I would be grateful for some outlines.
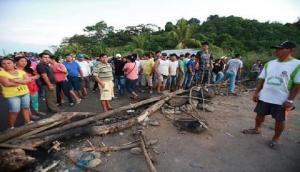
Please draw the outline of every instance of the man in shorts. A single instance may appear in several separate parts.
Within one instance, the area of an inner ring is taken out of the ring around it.
[[[161,93],[159,92],[164,91],[167,81],[169,77],[170,66],[170,62],[167,58],[167,54],[166,53],[162,53],[162,55],[160,59],[156,60],[155,65],[155,71],[157,79],[157,93]]]
[[[108,62],[108,58],[107,54],[100,54],[99,61],[99,62],[94,68],[93,75],[95,79],[99,86],[100,92],[100,99],[102,108],[104,112],[105,112],[112,109],[111,105],[110,105],[109,101],[111,101],[114,96],[113,86],[114,88],[113,79],[112,67]]]
[[[148,86],[150,91],[150,94],[152,94],[152,90],[153,86],[152,77],[154,64],[154,60],[152,59],[150,59],[150,53],[148,53],[144,55],[144,59],[142,65],[142,86]]]
[[[257,114],[255,122],[255,128],[249,129],[243,131],[244,134],[261,134],[261,126],[264,120],[266,115],[271,115],[275,120],[275,133],[272,139],[269,144],[269,147],[274,149],[278,148],[278,143],[280,136],[283,131],[285,127],[285,122],[287,115],[288,111],[294,109],[293,103],[296,96],[300,89],[300,61],[292,57],[295,50],[296,46],[293,42],[286,41],[276,46],[272,46],[271,48],[274,48],[277,59],[272,60],[265,64],[263,69],[259,77],[255,92],[253,96],[253,101],[258,103],[257,104],[254,110]]]

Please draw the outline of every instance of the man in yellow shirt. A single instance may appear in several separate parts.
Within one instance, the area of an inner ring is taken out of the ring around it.
[[[148,53],[144,55],[144,59],[142,63],[142,72],[141,70],[142,76],[142,86],[144,86],[144,87],[148,85],[148,86],[150,90],[150,95],[152,92],[153,84],[152,80],[153,68],[154,64],[154,60],[152,59],[150,59],[150,54]]]

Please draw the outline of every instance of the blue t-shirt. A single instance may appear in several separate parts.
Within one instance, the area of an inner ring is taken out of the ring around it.
[[[187,69],[189,70],[187,70],[190,74],[189,68],[191,67],[192,68],[192,72],[195,72],[195,61],[191,60],[190,59],[187,63]]]
[[[70,62],[72,63],[68,62],[63,62],[63,64],[66,68],[68,72],[68,76],[77,77],[79,76],[79,73],[80,67],[78,63],[74,61]]]

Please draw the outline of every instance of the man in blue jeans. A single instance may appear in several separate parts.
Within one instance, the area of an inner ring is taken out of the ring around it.
[[[73,88],[77,97],[81,98],[83,97],[80,91],[81,90],[80,85],[80,77],[83,78],[83,73],[79,65],[76,61],[73,60],[73,58],[72,54],[67,54],[65,58],[65,62],[63,62],[63,64],[66,68],[68,73],[67,77],[68,81]]]
[[[125,77],[124,73],[123,68],[126,62],[126,59],[121,57],[121,54],[116,54],[116,59],[115,59],[112,67],[113,67],[114,72],[117,86],[118,90],[118,94],[119,96],[123,96],[125,93]]]
[[[216,85],[217,84],[221,83],[227,80],[229,80],[229,93],[233,95],[236,95],[235,91],[234,93],[235,87],[235,82],[238,71],[239,71],[239,74],[241,74],[241,70],[243,67],[243,62],[240,60],[241,56],[240,54],[236,54],[235,57],[234,57],[228,61],[225,70],[225,75],[223,77],[216,81]]]
[[[185,74],[184,89],[189,89],[191,87],[193,79],[195,75],[195,62],[196,56],[194,55],[192,55],[190,60],[187,62],[186,67],[187,65],[187,70]]]

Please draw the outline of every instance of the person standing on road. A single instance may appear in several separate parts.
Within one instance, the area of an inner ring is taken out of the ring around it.
[[[72,95],[76,101],[77,105],[82,100],[78,97],[76,95],[73,91],[71,86],[67,79],[67,71],[65,67],[62,63],[59,63],[59,59],[53,56],[52,55],[50,62],[51,65],[50,66],[54,74],[54,75],[56,82],[56,87],[57,103],[60,107],[62,104],[62,99],[61,92],[63,92],[66,97],[67,97],[69,102],[69,106],[74,106],[74,100],[72,99]]]
[[[195,71],[196,57],[195,55],[192,55],[190,60],[188,61],[186,65],[187,67],[187,71],[185,75],[184,89],[188,89],[192,86],[192,82],[195,75]]]
[[[47,53],[42,53],[40,54],[39,55],[40,59],[40,63],[37,66],[37,71],[40,76],[41,76],[40,79],[44,89],[45,93],[46,104],[48,108],[51,112],[56,113],[60,111],[60,110],[56,104],[56,83],[54,75],[52,70],[49,65],[50,57],[51,56]]]
[[[127,61],[127,62],[124,66],[123,70],[125,75],[126,75],[126,85],[127,91],[131,94],[131,98],[136,99],[138,98],[138,94],[136,92],[136,88],[138,80],[138,67],[136,61],[135,63],[136,58],[131,55],[130,55],[126,57]]]
[[[83,97],[80,91],[81,91],[80,86],[80,81],[82,77],[83,79],[83,73],[79,65],[76,61],[73,60],[73,58],[72,54],[67,54],[65,59],[65,63],[64,61],[63,64],[66,68],[68,73],[67,77],[68,81],[73,88],[77,96],[78,97],[83,98]]]
[[[19,112],[21,111],[22,113],[25,124],[31,123],[30,118],[30,99],[29,92],[28,88],[26,84],[32,81],[32,79],[27,77],[25,72],[21,70],[16,70],[14,67],[14,60],[10,58],[4,58],[1,60],[1,64],[0,66],[4,69],[0,71],[0,84],[2,91],[3,96],[8,102],[9,113],[8,118],[8,128],[13,129]]]
[[[185,77],[186,69],[186,64],[184,60],[184,56],[183,54],[179,56],[178,63],[179,66],[177,80],[176,89],[182,89]]]
[[[77,58],[77,62],[79,65],[82,72],[83,77],[80,77],[80,73],[79,76],[81,80],[80,81],[81,94],[83,97],[87,96],[88,92],[87,94],[87,90],[89,87],[89,77],[91,73],[91,68],[89,62],[85,60],[84,56],[86,55],[82,54],[78,53],[76,56]]]
[[[261,60],[256,60],[256,61],[252,66],[251,71],[252,77],[251,78],[256,81],[258,78],[258,77],[262,70],[262,65]]]
[[[39,115],[40,116],[46,115],[45,114],[39,111],[39,104],[38,91],[38,87],[35,81],[41,77],[31,68],[31,62],[24,56],[17,56],[16,58],[15,56],[16,68],[25,72],[26,72],[27,77],[32,79],[32,81],[28,83],[27,82],[28,91],[29,89],[30,101],[30,105],[32,109],[31,113],[31,117],[34,121],[35,120],[39,119]]]
[[[280,136],[283,131],[285,127],[285,121],[287,117],[288,111],[294,109],[294,100],[300,89],[300,60],[295,59],[293,56],[296,46],[293,42],[285,41],[278,45],[270,47],[275,49],[275,54],[278,59],[272,60],[265,64],[263,69],[259,77],[254,95],[253,96],[253,101],[258,103],[253,111],[257,113],[255,123],[255,128],[249,129],[243,131],[244,134],[261,134],[261,126],[265,118],[265,116],[271,114],[275,121],[275,133],[272,139],[269,144],[269,147],[274,149],[278,148],[278,144]]]
[[[122,58],[121,54],[116,54],[116,57],[113,64],[113,68],[115,72],[115,78],[117,86],[118,92],[118,96],[123,96],[125,93],[125,77],[124,73],[123,68],[126,63],[126,59],[124,58]]]
[[[170,66],[170,70],[169,85],[169,90],[171,91],[175,91],[176,89],[176,83],[179,67],[179,65],[177,59],[177,55],[175,54],[171,54],[170,57],[170,63],[169,61]]]
[[[206,83],[210,84],[211,77],[211,73],[213,66],[212,62],[213,58],[213,56],[211,52],[209,50],[209,43],[206,41],[201,43],[201,51],[197,52],[196,56],[198,57],[199,61],[199,75],[201,84],[205,84]]]
[[[111,105],[110,105],[109,101],[111,101],[114,96],[113,86],[114,88],[113,77],[112,68],[110,64],[108,62],[108,58],[107,54],[100,54],[99,61],[99,62],[94,68],[93,75],[95,79],[99,86],[98,86],[100,90],[100,99],[102,108],[104,112],[105,112],[112,109]]]
[[[157,93],[161,93],[161,91],[164,91],[167,81],[169,77],[170,67],[170,62],[167,58],[167,54],[163,52],[161,58],[157,59],[155,63],[155,69],[157,85]]]
[[[225,81],[225,80],[229,80],[229,93],[233,95],[237,95],[236,94],[234,90],[235,90],[235,82],[237,77],[236,77],[238,73],[241,75],[241,71],[243,67],[243,62],[239,59],[241,59],[241,55],[240,54],[236,54],[235,57],[234,57],[228,61],[226,66],[225,69],[225,75],[223,77],[216,81],[216,84],[219,84]]]
[[[152,94],[153,84],[152,80],[153,76],[153,70],[154,64],[154,60],[150,58],[150,53],[146,53],[144,56],[144,60],[142,64],[142,86],[146,87],[147,86],[148,86],[150,91],[149,93]]]

